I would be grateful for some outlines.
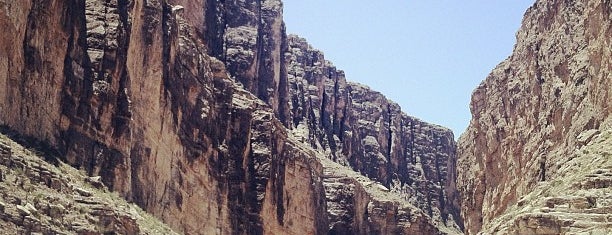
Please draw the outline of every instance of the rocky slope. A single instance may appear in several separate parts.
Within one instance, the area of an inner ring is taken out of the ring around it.
[[[598,150],[594,147],[585,147],[593,142],[609,144],[611,91],[612,85],[612,26],[611,21],[612,4],[608,0],[582,1],[541,0],[535,3],[527,12],[517,36],[517,43],[511,56],[496,67],[474,92],[470,108],[473,116],[469,128],[459,139],[458,148],[459,157],[457,186],[462,198],[462,213],[468,235],[482,231],[491,232],[503,229],[521,234],[550,234],[571,232],[592,227],[586,222],[601,223],[595,227],[609,232],[612,226],[610,200],[609,170],[611,166],[609,149]],[[513,229],[499,224],[513,223],[507,221],[515,221]],[[524,209],[527,203],[535,208]],[[533,214],[527,213],[535,210],[540,212]],[[586,186],[579,184],[583,179]],[[587,151],[584,157],[580,151]]]
[[[110,193],[99,177],[87,177],[81,172],[63,163],[55,161],[55,165],[44,161],[44,157],[52,160],[54,156],[32,149],[27,149],[11,140],[6,136],[0,133],[0,230],[5,234],[105,234],[114,232],[120,234],[176,234],[157,219],[144,212],[137,206],[126,202],[116,194]]]
[[[99,175],[103,183],[129,201],[134,202],[179,232],[191,234],[323,234],[327,232],[369,234],[422,232],[431,234],[458,233],[461,226],[455,180],[455,144],[450,130],[417,120],[402,113],[397,105],[387,100],[380,94],[360,85],[347,83],[341,74],[299,38],[287,38],[282,21],[281,1],[224,1],[138,0],[0,1],[0,26],[6,31],[0,38],[0,124],[22,135],[36,139],[51,146],[63,160],[93,176]]]
[[[539,182],[533,190],[520,198],[518,202],[501,215],[495,218],[482,228],[486,233],[509,234],[611,234],[612,232],[612,128],[608,125],[604,132],[596,134],[586,145],[576,149],[567,162],[560,167],[556,178],[548,182]]]

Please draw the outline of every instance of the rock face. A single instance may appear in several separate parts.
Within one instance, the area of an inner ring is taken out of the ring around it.
[[[65,160],[93,175],[101,175],[103,182],[129,200],[133,201],[177,230],[185,233],[222,234],[253,232],[292,233],[286,230],[320,233],[327,230],[325,222],[325,204],[323,186],[319,179],[322,170],[313,153],[291,140],[268,106],[246,91],[229,78],[223,64],[206,54],[206,46],[195,30],[180,15],[181,9],[159,1],[75,1],[47,3],[42,1],[29,3],[3,2],[2,21],[11,38],[3,39],[1,71],[2,95],[0,121],[18,132],[47,142],[65,156]]]
[[[405,233],[458,233],[461,226],[458,196],[455,186],[455,145],[451,131],[402,114],[398,106],[365,86],[347,83],[342,74],[300,38],[285,36],[281,1],[228,1],[134,0],[0,1],[0,25],[5,31],[0,38],[0,124],[24,136],[32,137],[49,145],[67,162],[102,180],[93,182],[105,185],[159,218],[177,231],[190,234],[305,234],[345,233],[370,234]]]
[[[397,104],[365,86],[345,81],[345,76],[302,38],[286,35],[282,18],[282,4],[279,0],[243,1],[197,0],[122,0],[12,1],[0,0],[0,27],[6,31],[0,35],[0,125],[29,138],[45,143],[64,161],[87,172],[89,183],[70,183],[40,160],[13,154],[13,144],[6,140],[0,146],[2,201],[0,205],[3,230],[17,232],[98,232],[147,233],[137,217],[123,210],[106,210],[111,201],[90,199],[106,187],[161,219],[176,231],[189,234],[430,234],[461,233],[464,219],[467,233],[551,234],[589,232],[611,233],[612,185],[610,95],[612,38],[610,1],[539,1],[526,13],[513,55],[499,65],[475,91],[470,106],[474,118],[460,139],[458,153],[450,130],[404,115]],[[27,192],[5,193],[16,185],[27,191],[22,179],[41,183],[40,194],[74,193],[73,201],[46,196],[19,201]],[[81,223],[51,222],[79,204],[83,210],[71,215]]]
[[[458,228],[462,225],[459,214],[458,195],[454,184],[456,175],[455,164],[456,160],[454,139],[452,132],[445,128],[429,124],[401,112],[399,105],[386,99],[383,95],[359,84],[347,82],[342,71],[337,70],[330,62],[325,60],[322,53],[311,48],[304,39],[294,36],[289,36],[289,49],[286,56],[290,96],[290,116],[289,127],[296,136],[316,150],[323,152],[331,159],[356,171],[380,183],[391,191],[397,193],[435,219],[441,221],[448,226]]]
[[[595,183],[595,187],[568,186],[558,182],[588,179],[595,179],[584,175],[599,170],[606,173],[611,166],[609,151],[583,157],[577,155],[583,146],[588,145],[596,139],[607,142],[596,134],[609,132],[612,79],[612,26],[611,21],[612,4],[608,1],[538,1],[527,11],[521,28],[517,34],[517,43],[511,56],[496,67],[474,92],[470,108],[473,116],[469,127],[458,141],[458,174],[457,186],[462,196],[462,213],[468,235],[482,230],[488,232],[500,231],[502,221],[516,221],[517,230],[507,229],[522,234],[553,234],[571,231],[585,224],[578,222],[574,223],[554,214],[536,215],[523,213],[520,218],[513,217],[519,209],[531,203],[526,198],[532,198],[534,206],[546,206],[560,212],[569,210],[578,214],[568,215],[576,220],[588,221],[591,217],[580,213],[610,214],[610,185]],[[609,234],[611,226],[609,218],[603,226]],[[602,172],[602,181],[607,182],[607,176]],[[588,162],[589,167],[579,166]],[[532,227],[537,230],[521,230]],[[562,209],[564,204],[571,209]]]

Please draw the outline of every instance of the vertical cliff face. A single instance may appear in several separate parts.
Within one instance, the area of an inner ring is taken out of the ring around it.
[[[601,193],[609,195],[609,185],[603,184],[602,191],[594,196],[581,187],[565,186],[560,182],[585,179],[576,176],[599,168],[610,169],[609,152],[602,150],[595,154],[578,154],[583,147],[610,128],[611,80],[612,25],[611,20],[612,4],[608,0],[594,1],[554,1],[537,1],[527,12],[517,36],[517,43],[511,56],[496,67],[474,92],[470,106],[473,117],[469,127],[459,140],[458,188],[462,195],[462,214],[465,220],[466,232],[474,234],[482,229],[494,232],[493,220],[512,220],[517,217],[503,216],[511,212],[520,210],[527,205],[525,198],[540,198],[568,195],[579,198],[601,199],[590,208],[606,213],[612,213],[607,207],[610,198],[601,198]],[[555,233],[568,232],[571,226],[580,227],[579,222],[564,222],[558,214],[554,213],[542,216],[531,216],[533,221],[549,220],[550,224],[530,222],[534,230],[515,230],[519,233]],[[574,214],[573,218],[578,221],[581,214]],[[527,196],[535,190],[541,194]],[[600,142],[606,140],[602,135]],[[526,222],[530,219],[524,216]]]
[[[289,49],[286,54],[290,99],[290,127],[296,135],[315,149],[324,153],[331,159],[346,166],[380,183],[394,192],[398,193],[432,217],[450,226],[462,226],[459,214],[458,196],[454,185],[456,174],[455,167],[455,145],[452,132],[448,129],[427,123],[404,114],[396,103],[388,100],[381,94],[359,84],[347,82],[342,71],[336,69],[330,62],[325,60],[322,53],[312,48],[305,40],[295,36],[289,36]]]
[[[208,53],[224,62],[232,78],[242,84],[246,89],[271,106],[279,119],[285,124],[288,114],[286,96],[288,96],[287,79],[283,54],[287,46],[285,28],[282,16],[282,2],[278,0],[268,0],[254,1],[250,0],[230,1],[209,0],[201,5],[205,8],[205,19],[194,17],[191,20],[192,25],[202,25],[201,34],[208,48]],[[202,14],[197,7],[190,9],[194,15]],[[186,3],[192,5],[189,1],[174,1],[178,4]]]
[[[323,54],[311,48],[306,41],[295,36],[287,38],[282,20],[282,3],[277,0],[245,1],[227,2],[209,1],[206,6],[219,17],[209,19],[202,30],[207,37],[210,53],[226,63],[229,73],[248,90],[270,105],[281,122],[315,150],[378,181],[411,199],[431,216],[460,226],[458,197],[454,185],[456,174],[454,167],[456,159],[454,138],[450,130],[423,122],[401,112],[398,105],[388,100],[381,94],[361,85],[347,83],[344,74],[324,59]],[[193,25],[202,25],[198,18],[194,18]]]
[[[366,87],[346,82],[343,73],[337,70],[302,39],[285,36],[281,1],[180,1],[142,0],[0,1],[0,24],[6,32],[0,36],[0,125],[53,146],[65,161],[93,175],[100,175],[104,183],[127,199],[136,203],[180,232],[210,234],[322,234],[330,232],[365,234],[412,233],[458,233],[461,226],[457,193],[455,189],[455,145],[452,134],[448,129],[426,123],[402,113],[398,105]]]
[[[297,231],[316,233],[326,232],[325,213],[323,187],[319,179],[322,170],[313,153],[290,139],[270,108],[230,79],[222,63],[206,54],[205,45],[196,31],[180,16],[181,8],[157,1],[88,1],[58,2],[35,1],[31,2],[3,2],[2,21],[10,36],[2,40],[2,101],[1,123],[20,133],[47,141],[65,155],[67,161],[86,170],[93,175],[100,175],[106,184],[177,229],[186,233],[289,233]]]

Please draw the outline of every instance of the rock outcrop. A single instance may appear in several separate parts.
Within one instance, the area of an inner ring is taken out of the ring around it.
[[[460,231],[455,227],[439,224],[443,221],[424,215],[423,210],[417,207],[403,195],[391,191],[379,182],[370,179],[354,171],[349,167],[341,165],[326,158],[320,159],[324,167],[324,183],[326,194],[329,223],[329,234],[456,234]]]
[[[44,154],[37,150],[25,148],[14,142],[1,133],[0,135],[0,230],[5,234],[105,234],[109,233],[128,234],[177,234],[155,218],[142,211],[138,206],[128,203],[116,194],[110,193],[104,184],[99,181],[99,177],[88,177],[78,170],[63,163],[55,162],[55,165],[44,161],[43,158],[53,159],[52,155]]]
[[[301,39],[286,36],[282,20],[282,3],[277,0],[253,1],[110,0],[28,1],[0,1],[0,25],[5,31],[0,40],[0,124],[20,134],[48,144],[69,164],[84,170],[91,176],[101,176],[100,183],[162,220],[178,232],[193,234],[323,234],[331,232],[365,234],[406,233],[458,233],[462,225],[459,215],[458,195],[455,189],[455,145],[452,134],[448,129],[429,124],[403,114],[397,105],[364,86],[346,82],[343,75]],[[332,172],[340,168],[350,173]]]
[[[517,43],[511,56],[496,67],[474,92],[470,107],[473,116],[469,127],[458,141],[458,175],[457,186],[462,196],[462,213],[468,235],[480,232],[514,231],[518,234],[554,234],[593,228],[579,221],[597,220],[603,224],[604,231],[610,231],[612,221],[601,216],[581,215],[588,213],[609,215],[612,211],[609,206],[610,187],[607,183],[606,173],[611,166],[609,150],[600,152],[590,149],[588,156],[577,156],[583,147],[592,143],[595,139],[608,143],[607,137],[596,137],[598,133],[609,133],[612,78],[612,26],[611,21],[612,4],[608,0],[594,1],[578,1],[542,0],[535,3],[527,12],[517,36]],[[551,214],[526,214],[528,204],[538,207],[549,208],[540,211],[556,211]],[[500,225],[503,220],[514,221],[518,227],[511,229]],[[584,179],[597,186],[585,188],[578,185]],[[571,222],[556,212],[564,212],[576,222]],[[523,211],[519,218],[507,215],[516,215],[518,209]],[[604,173],[591,177],[591,171]]]

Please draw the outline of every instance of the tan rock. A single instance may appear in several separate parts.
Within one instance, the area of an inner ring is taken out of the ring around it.
[[[60,204],[52,204],[50,205],[49,206],[49,216],[53,217],[57,217],[56,218],[63,215],[65,211],[66,210],[64,206]]]
[[[579,224],[590,219],[591,207],[595,206],[605,213],[612,213],[604,206],[591,204],[589,200],[594,200],[598,203],[608,189],[605,177],[585,177],[584,172],[599,168],[612,168],[606,148],[596,141],[608,142],[607,137],[600,137],[610,131],[610,101],[612,58],[611,42],[612,26],[610,19],[611,7],[607,1],[554,1],[538,1],[526,12],[521,28],[517,34],[517,44],[512,55],[496,67],[474,92],[470,108],[473,116],[469,128],[459,139],[458,148],[459,157],[457,186],[462,196],[462,215],[465,219],[466,233],[504,231],[505,221],[518,221],[514,226],[518,234],[562,233],[575,230],[564,223],[573,219]],[[564,203],[553,202],[555,211],[545,215],[516,217],[541,206],[541,197],[553,196]],[[525,227],[521,221],[532,221],[545,223],[539,227]],[[609,224],[603,223],[588,228],[608,230]],[[595,188],[598,196],[586,195],[586,190]],[[570,187],[564,182],[569,182],[579,187]],[[601,146],[597,151],[591,145]],[[590,155],[595,151],[602,155]],[[568,213],[562,216],[557,213]]]
[[[85,197],[89,197],[93,195],[89,190],[87,190],[82,188],[76,187],[74,188],[75,192],[76,192],[80,195]]]
[[[25,206],[17,205],[16,208],[18,212],[21,216],[26,216],[31,215],[31,213]]]

